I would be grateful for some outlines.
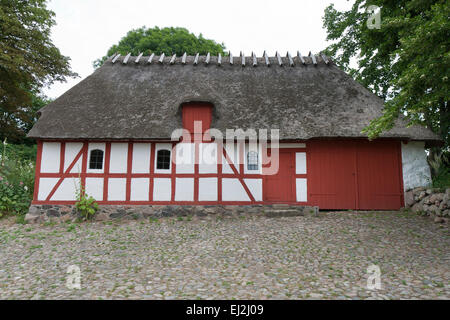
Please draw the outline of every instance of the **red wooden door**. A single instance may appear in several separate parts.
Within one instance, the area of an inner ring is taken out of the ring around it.
[[[352,142],[340,141],[315,141],[308,143],[308,198],[308,202],[312,205],[318,206],[322,209],[356,209],[355,160],[355,147]]]
[[[264,179],[264,200],[271,202],[291,202],[295,201],[293,189],[294,189],[294,152],[280,150],[279,155],[279,166],[278,173],[274,175],[266,175]]]
[[[403,196],[402,189],[402,180],[400,160],[400,144],[396,141],[382,141],[366,142],[361,141],[356,143],[357,147],[357,168],[358,204],[358,209],[377,209],[381,210],[398,209],[402,207],[402,200]]]
[[[313,141],[308,144],[308,202],[312,205],[316,205],[323,209],[397,210],[402,207],[403,203],[400,146],[399,142],[386,140],[373,142],[365,141],[329,141]]]

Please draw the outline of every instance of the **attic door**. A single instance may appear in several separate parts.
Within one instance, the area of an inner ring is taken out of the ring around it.
[[[193,136],[195,127],[194,129],[195,122],[201,122],[201,132],[196,132],[196,134],[202,134],[210,128],[212,119],[212,105],[208,103],[195,102],[197,103],[193,103],[183,104],[182,108],[183,128],[189,131]]]

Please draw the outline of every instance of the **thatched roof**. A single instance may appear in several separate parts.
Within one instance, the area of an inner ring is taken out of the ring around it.
[[[336,137],[366,137],[360,132],[372,119],[380,115],[384,102],[355,81],[323,56],[263,57],[246,56],[244,60],[239,56],[234,56],[232,65],[228,56],[220,58],[209,56],[170,57],[139,57],[121,56],[109,59],[99,69],[44,108],[40,118],[30,132],[29,137],[47,139],[169,139],[173,130],[182,127],[181,103],[195,101],[206,101],[214,104],[212,127],[224,131],[228,128],[280,129],[280,139],[285,140]],[[431,141],[440,140],[432,131],[420,126],[405,128],[405,121],[399,120],[394,128],[381,136],[385,137]]]

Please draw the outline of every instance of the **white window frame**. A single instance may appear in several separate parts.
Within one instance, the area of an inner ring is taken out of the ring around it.
[[[89,143],[88,146],[87,165],[86,172],[89,173],[104,173],[106,153],[105,151],[106,147],[106,143]],[[91,155],[91,151],[96,150],[98,149],[103,151],[103,158],[102,165],[102,169],[90,169],[89,167]]]
[[[170,174],[172,171],[172,166],[173,152],[173,148],[172,144],[168,143],[159,143],[155,144],[155,150],[154,169],[154,173]],[[169,169],[157,169],[157,165],[158,151],[160,150],[166,150],[170,151],[170,156]]]

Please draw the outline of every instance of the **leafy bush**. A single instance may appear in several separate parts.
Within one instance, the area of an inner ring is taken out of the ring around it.
[[[433,182],[432,184],[434,188],[442,188],[440,189],[450,188],[450,170],[448,167],[442,166],[437,172],[435,176],[433,178]]]
[[[79,199],[76,203],[75,205],[78,210],[83,218],[87,220],[91,219],[97,211],[98,211],[99,207],[96,201],[92,196],[88,196],[85,191],[81,184],[81,180],[80,182],[77,191],[76,198]]]
[[[450,157],[448,151],[446,152],[433,153],[433,157],[429,157],[428,162],[429,163],[432,175],[432,186],[435,188],[440,188],[444,189],[450,187]]]
[[[24,155],[26,153],[30,154],[29,147],[12,147],[4,141],[1,146],[0,155],[0,217],[6,214],[25,214],[27,211],[32,199],[34,186],[34,161]],[[18,150],[18,152],[11,152],[11,150]]]

